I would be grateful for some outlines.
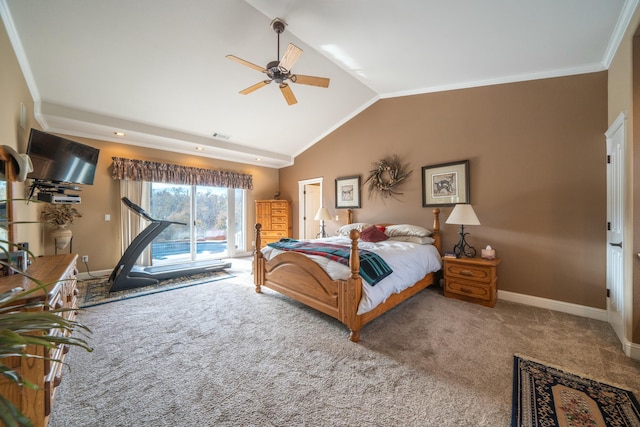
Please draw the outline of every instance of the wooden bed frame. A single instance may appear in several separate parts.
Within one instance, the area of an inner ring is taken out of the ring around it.
[[[360,234],[356,229],[350,232],[351,243],[350,266],[351,273],[347,280],[332,280],[318,264],[301,253],[285,252],[267,261],[259,249],[254,253],[254,281],[257,293],[261,293],[261,286],[269,288],[339,320],[350,329],[349,339],[354,342],[359,342],[361,327],[435,282],[437,273],[429,273],[422,279],[400,293],[393,294],[383,303],[366,313],[358,316],[357,312],[362,293],[362,279],[359,274],[360,264],[358,249],[358,239]],[[441,253],[441,241],[439,216],[440,210],[436,208],[432,211],[434,215],[433,230],[434,245]],[[260,248],[260,234],[261,224],[256,224],[256,248]],[[352,223],[350,210],[348,210],[348,224]]]

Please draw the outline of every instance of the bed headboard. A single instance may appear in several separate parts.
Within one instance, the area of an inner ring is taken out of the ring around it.
[[[441,237],[440,230],[440,221],[439,217],[440,213],[440,208],[434,208],[432,212],[434,217],[432,228],[432,232],[433,232],[432,236],[434,239],[434,246],[437,248],[441,255],[443,254],[442,249]],[[353,213],[352,209],[347,209],[347,224],[353,224]],[[376,224],[378,225],[382,225],[386,226],[391,224],[386,223],[384,224]]]

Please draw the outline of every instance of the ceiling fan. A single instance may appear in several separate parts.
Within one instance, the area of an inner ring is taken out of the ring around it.
[[[279,84],[279,87],[288,105],[292,105],[298,103],[287,81],[294,83],[327,88],[331,79],[320,77],[295,74],[290,73],[292,68],[303,52],[303,50],[290,43],[281,59],[269,62],[265,68],[240,58],[233,55],[226,55],[226,58],[266,74],[271,79],[262,81],[240,91],[240,94],[246,95],[274,81]],[[280,57],[280,35],[285,29],[286,23],[279,18],[275,18],[271,23],[271,27],[277,34],[277,53],[279,59]]]

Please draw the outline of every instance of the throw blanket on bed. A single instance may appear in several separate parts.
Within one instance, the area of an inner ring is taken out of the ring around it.
[[[284,251],[291,251],[298,252],[310,255],[322,256],[345,265],[349,266],[350,248],[333,244],[304,241],[300,241],[292,239],[281,239],[279,242],[269,243],[268,246]],[[360,274],[366,282],[373,286],[389,275],[393,272],[386,262],[378,255],[372,252],[359,249],[360,263]]]

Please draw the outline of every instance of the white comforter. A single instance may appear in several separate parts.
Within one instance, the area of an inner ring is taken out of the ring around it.
[[[414,284],[428,273],[440,270],[442,265],[441,258],[436,248],[432,245],[424,245],[413,243],[388,240],[382,242],[374,243],[359,241],[359,248],[376,253],[383,258],[394,272],[373,287],[363,280],[363,295],[358,308],[358,314],[366,313],[385,301],[392,293],[398,293]],[[321,256],[308,256],[321,266],[333,280],[346,280],[350,273],[349,267]],[[324,243],[338,244],[350,247],[351,240],[347,237],[340,236],[318,239]],[[268,260],[283,252],[267,246],[261,250],[267,260]]]

